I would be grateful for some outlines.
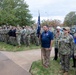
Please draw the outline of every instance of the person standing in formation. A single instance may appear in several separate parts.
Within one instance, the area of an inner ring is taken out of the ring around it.
[[[41,35],[41,57],[43,66],[47,68],[50,66],[50,53],[52,48],[53,40],[53,33],[49,31],[49,28],[46,24],[44,27],[43,25],[43,30],[44,30]]]
[[[55,46],[54,48],[55,52],[54,60],[57,60],[58,58],[58,49],[59,45],[58,47],[58,41],[61,37],[62,32],[61,31],[60,32],[61,28],[60,26],[57,26],[56,31],[54,34]]]
[[[68,75],[68,73],[70,65],[70,57],[73,51],[74,45],[74,40],[72,36],[72,35],[69,34],[69,27],[67,27],[63,29],[63,33],[59,41],[59,51],[61,63],[61,68],[60,72],[63,72],[63,75]]]

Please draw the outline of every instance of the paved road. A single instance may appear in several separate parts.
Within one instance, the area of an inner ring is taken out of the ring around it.
[[[0,75],[32,75],[26,71],[21,67],[15,63],[3,54],[0,52]]]
[[[5,55],[14,62],[24,69],[28,72],[29,72],[31,65],[33,62],[41,59],[41,50],[39,49],[35,50],[31,50],[27,51],[13,52],[7,52],[3,51],[0,53],[3,53]],[[52,48],[51,55],[52,58],[54,55],[54,48]]]

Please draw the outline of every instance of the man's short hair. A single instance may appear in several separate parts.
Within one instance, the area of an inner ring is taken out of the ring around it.
[[[43,25],[45,26],[49,28],[49,26],[47,25]]]

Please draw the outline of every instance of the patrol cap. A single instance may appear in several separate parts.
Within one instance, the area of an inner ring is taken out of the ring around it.
[[[64,30],[70,30],[70,28],[69,27],[65,27],[65,28],[62,29]]]

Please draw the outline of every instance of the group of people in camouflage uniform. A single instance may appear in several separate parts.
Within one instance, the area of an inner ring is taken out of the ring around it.
[[[25,26],[21,27],[19,25],[15,26],[10,26],[12,25],[8,26],[4,25],[5,26],[1,26],[0,29],[0,40],[1,42],[5,42],[12,45],[17,46],[19,47],[23,44],[27,46],[31,46],[29,45],[32,44],[39,45],[39,40],[37,36],[36,37],[36,32],[35,28],[29,26]]]
[[[69,75],[68,72],[69,72],[70,64],[70,59],[72,55],[74,59],[74,60],[73,64],[74,62],[73,66],[74,65],[73,67],[76,67],[76,44],[74,38],[76,39],[76,33],[73,35],[70,34],[70,28],[68,27],[63,28],[63,29],[62,31],[60,26],[57,26],[56,30],[55,31],[54,33],[53,31],[53,35],[54,35],[52,39],[50,39],[52,35],[49,31],[50,31],[48,26],[43,26],[43,29],[44,31],[41,36],[41,41],[42,43],[41,48],[42,46],[41,51],[42,63],[44,67],[48,68],[50,64],[50,53],[52,44],[52,40],[54,40],[54,44],[55,42],[54,47],[55,53],[54,60],[57,60],[59,56],[60,60],[61,68],[59,72],[59,73],[63,73],[63,75]],[[48,43],[46,43],[47,40]],[[49,43],[48,41],[49,39]]]
[[[17,44],[19,48],[22,44],[23,44],[27,46],[30,46],[31,43],[36,45],[40,45],[38,44],[41,43],[41,54],[42,62],[43,66],[48,67],[49,67],[50,63],[50,54],[52,47],[53,43],[53,39],[55,44],[54,45],[55,54],[54,59],[55,60],[57,60],[59,56],[61,65],[61,69],[62,70],[58,71],[64,73],[64,75],[68,75],[68,73],[70,66],[70,59],[71,55],[73,55],[74,63],[74,67],[76,67],[76,43],[74,42],[74,38],[76,38],[76,33],[73,35],[70,34],[70,28],[68,27],[63,28],[63,31],[61,31],[61,27],[57,26],[57,29],[56,27],[55,32],[51,32],[50,28],[46,25],[44,26],[43,26],[40,37],[38,39],[35,28],[29,26],[25,26],[21,27],[19,25],[15,26],[9,26],[3,25],[5,26],[0,27],[0,41],[2,42],[6,42],[6,43],[16,46]],[[39,40],[40,38],[41,42]]]
[[[76,33],[73,34],[75,35],[71,35],[70,32],[70,28],[68,27],[63,28],[63,31],[59,31],[61,30],[61,27],[57,27],[56,30],[57,30],[55,34],[55,53],[54,60],[57,60],[58,56],[58,54],[59,54],[61,66],[61,68],[60,72],[64,73],[64,75],[68,75],[68,73],[70,66],[70,60],[71,56],[74,56],[75,60],[73,61],[76,61],[76,57],[75,59],[76,55],[75,56],[76,52],[76,45],[74,41],[74,38],[76,38]],[[72,67],[76,67],[75,64],[76,64],[76,63],[72,64],[75,66]]]

